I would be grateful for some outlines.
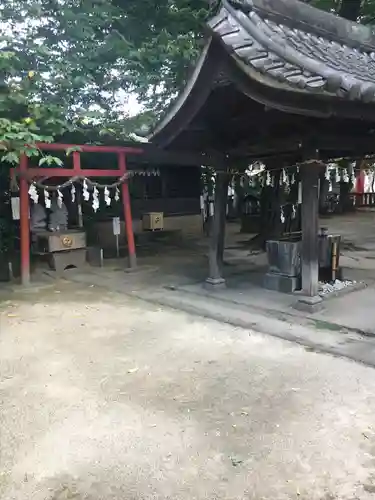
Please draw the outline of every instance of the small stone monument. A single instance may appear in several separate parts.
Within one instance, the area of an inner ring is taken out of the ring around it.
[[[266,242],[266,248],[269,266],[269,270],[264,279],[264,287],[268,289],[286,293],[291,293],[301,288],[301,264],[300,260],[301,250],[301,241],[277,240],[270,240]]]

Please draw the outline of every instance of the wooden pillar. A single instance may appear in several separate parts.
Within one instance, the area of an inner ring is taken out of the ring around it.
[[[124,214],[125,228],[127,239],[129,259],[129,267],[132,269],[136,268],[137,264],[136,255],[134,235],[133,228],[133,224],[131,212],[131,207],[128,180],[125,180],[122,185],[122,198]],[[121,152],[118,157],[119,165],[119,169],[122,176],[126,173],[126,168],[125,153]]]
[[[19,168],[20,172],[20,240],[21,268],[21,283],[25,286],[29,285],[30,281],[30,240],[29,203],[28,184],[26,176],[27,170],[27,164],[28,160],[26,155],[21,155]]]
[[[225,222],[225,205],[224,205],[226,198],[223,186],[226,181],[226,174],[221,173],[217,173],[216,177],[215,190],[214,214],[211,226],[209,249],[209,276],[206,280],[206,284],[211,287],[215,287],[216,288],[225,285],[225,280],[222,276],[219,261],[220,245],[220,241],[222,238],[222,225],[223,217]],[[222,211],[224,211],[224,216],[223,216]]]
[[[84,224],[83,225],[83,220],[82,201],[82,197],[81,190],[79,189],[77,190],[76,191],[76,196],[77,216],[77,221],[78,227],[83,228]]]
[[[219,174],[223,176],[222,183],[221,181],[219,188],[223,191],[220,194],[220,198],[222,205],[220,212],[220,229],[218,247],[218,264],[222,267],[224,259],[225,240],[226,222],[226,212],[228,196],[229,175],[225,174]]]
[[[319,169],[317,163],[311,162],[302,165],[300,169],[302,185],[302,242],[301,261],[302,283],[303,296],[299,301],[298,308],[313,312],[320,307],[322,300],[318,293],[319,280],[318,276],[319,272],[318,254],[319,250],[318,244],[319,216]]]

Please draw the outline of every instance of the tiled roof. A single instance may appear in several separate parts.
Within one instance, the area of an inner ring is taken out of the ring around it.
[[[299,91],[303,93],[314,93],[325,94],[351,100],[359,100],[363,102],[375,102],[375,54],[370,44],[353,43],[353,40],[340,39],[332,32],[318,30],[302,20],[298,20],[298,11],[295,19],[289,19],[263,8],[259,8],[260,1],[252,2],[248,0],[237,1],[231,0],[223,0],[220,11],[208,23],[215,37],[219,37],[227,49],[242,65],[243,69],[250,72],[252,77],[257,78],[257,74],[261,77],[264,84]],[[330,22],[334,23],[336,19],[330,16]],[[347,22],[337,18],[337,22]],[[263,2],[266,8],[268,2]]]
[[[222,112],[224,126],[228,122],[231,111],[225,103],[226,95],[230,102],[236,102],[236,96],[245,95],[248,108],[244,114],[251,116],[267,128],[267,120],[272,118],[270,110],[288,113],[290,122],[298,123],[298,115],[318,120],[322,119],[343,120],[353,130],[359,126],[372,128],[375,121],[375,31],[373,27],[360,25],[312,7],[297,0],[221,0],[218,12],[208,23],[210,35],[192,77],[184,90],[149,136],[150,140],[166,146],[174,141],[214,149],[218,147],[212,125],[207,116],[214,116],[215,123],[219,123]],[[208,130],[205,136],[202,132],[194,133],[195,127],[203,127]],[[374,150],[372,146],[365,146],[364,150]],[[237,108],[232,113],[240,113]]]

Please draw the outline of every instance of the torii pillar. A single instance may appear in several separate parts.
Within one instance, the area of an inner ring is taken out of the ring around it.
[[[23,154],[20,158],[19,169],[21,174],[19,183],[20,187],[19,196],[20,194],[20,254],[21,260],[20,264],[21,274],[21,284],[27,287],[30,283],[30,221],[29,219],[30,207],[28,189],[28,182],[26,176],[28,164],[27,156]]]

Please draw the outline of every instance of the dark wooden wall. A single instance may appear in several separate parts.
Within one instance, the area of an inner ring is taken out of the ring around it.
[[[163,212],[165,216],[176,216],[200,214],[200,194],[201,190],[200,171],[199,167],[149,166],[150,170],[157,169],[161,172],[159,176],[136,175],[130,178],[129,182],[129,186],[131,201],[132,215],[133,219],[140,219],[144,213],[151,212]],[[85,215],[94,220],[105,220],[112,217],[119,216],[123,219],[123,213],[121,203],[113,200],[109,207],[106,206],[103,199],[103,195],[101,192],[100,208],[96,214],[92,211],[91,204],[91,198],[89,203],[83,202],[83,211]],[[107,181],[103,179],[103,184]],[[114,182],[109,179],[108,182]]]

